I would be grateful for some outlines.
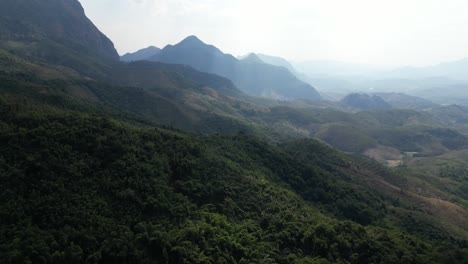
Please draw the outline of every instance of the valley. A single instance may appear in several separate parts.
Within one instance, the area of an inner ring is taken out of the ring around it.
[[[348,86],[345,94],[335,88],[321,94],[326,87],[312,83],[316,76],[308,76],[297,65],[279,57],[256,53],[236,58],[192,35],[175,44],[160,48],[153,46],[119,57],[112,41],[93,24],[78,0],[5,0],[0,2],[0,188],[0,263],[344,263],[421,263],[466,263],[468,254],[468,107],[432,94],[433,98],[414,91],[377,89],[370,92]],[[461,102],[467,97],[450,94]],[[319,70],[315,64],[308,69]]]

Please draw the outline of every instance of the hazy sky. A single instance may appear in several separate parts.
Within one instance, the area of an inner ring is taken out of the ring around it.
[[[87,14],[102,31],[113,40],[120,54],[152,45],[163,47],[168,44],[175,44],[189,35],[196,35],[205,42],[216,46],[226,53],[241,55],[252,51],[280,56],[292,60],[334,60],[378,64],[405,65],[426,65],[468,57],[468,1],[463,0],[286,0],[95,0],[80,0]]]

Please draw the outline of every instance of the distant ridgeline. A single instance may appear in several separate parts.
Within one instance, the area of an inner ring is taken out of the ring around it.
[[[79,2],[75,0],[1,0],[0,5],[0,207],[0,263],[357,263],[391,263],[450,264],[465,263],[468,258],[467,201],[467,177],[463,168],[468,140],[463,130],[468,122],[468,109],[456,106],[437,106],[425,111],[388,109],[343,112],[353,107],[317,101],[321,98],[312,87],[298,80],[284,67],[272,66],[254,54],[240,61],[192,37],[161,50],[153,48],[120,62],[112,43],[87,19]],[[393,170],[361,154],[370,153],[386,161],[395,158],[386,156],[395,153],[411,161]],[[364,97],[365,107],[387,106],[377,96]],[[150,54],[153,61],[137,61]],[[451,157],[453,162],[436,167]],[[271,99],[247,95],[265,95]]]
[[[195,36],[190,36],[174,46],[169,45],[159,51],[152,49],[143,49],[133,54],[122,57],[124,61],[133,56],[142,59],[167,63],[188,65],[198,70],[205,72],[214,73],[232,80],[237,87],[248,94],[256,96],[260,96],[283,100],[294,99],[320,100],[320,95],[313,87],[298,79],[286,68],[264,63],[260,58],[253,54],[243,60],[239,60],[232,56],[221,52],[218,48],[204,43]],[[140,56],[145,53],[149,56]]]
[[[342,103],[348,106],[358,109],[388,109],[392,108],[392,106],[386,102],[379,96],[375,95],[362,94],[356,93],[354,93],[347,96],[341,100],[341,104]]]

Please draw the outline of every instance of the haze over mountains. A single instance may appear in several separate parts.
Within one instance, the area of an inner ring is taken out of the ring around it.
[[[247,60],[247,61],[237,59],[231,55],[225,54],[214,46],[205,44],[195,36],[189,36],[178,44],[166,46],[158,53],[145,59],[152,61],[158,61],[166,63],[181,64],[189,65],[201,71],[217,74],[232,80],[237,87],[248,94],[253,95],[285,100],[290,99],[298,99],[319,100],[321,95],[310,85],[300,80],[285,68],[276,66],[258,61]]]
[[[441,104],[457,104],[468,105],[468,82],[464,73],[468,68],[464,60],[450,62],[428,67],[413,67],[395,68],[361,64],[345,63],[333,61],[321,61],[289,62],[282,58],[259,53],[255,55],[260,59],[259,64],[267,64],[285,68],[298,79],[318,89],[324,99],[338,101],[350,93],[401,93],[422,98]],[[216,70],[210,69],[213,58],[204,60],[211,62],[206,65],[197,65],[201,61],[187,61],[183,59],[167,58],[165,62],[172,62],[191,65],[202,71],[206,71],[221,75],[228,78],[237,80],[235,85],[244,87],[244,91],[252,94],[285,99],[300,98],[301,93],[293,95],[284,92],[277,94],[275,88],[267,89],[262,88],[261,91],[249,91],[251,86],[262,87],[269,84],[258,84],[249,77],[243,77],[228,71],[222,69],[228,66],[221,66]],[[152,50],[144,49],[132,54],[127,54],[121,59],[125,62],[130,56],[136,56],[137,60],[158,60],[159,49]],[[241,61],[254,53],[238,57]],[[294,85],[295,81],[290,83],[283,82],[282,85]],[[233,56],[228,56],[227,61],[234,61]],[[251,73],[256,69],[250,69]],[[265,74],[271,74],[268,70]],[[286,79],[291,80],[290,75]],[[234,65],[229,68],[235,69]],[[444,94],[444,90],[449,91]],[[262,68],[267,68],[263,65]]]
[[[410,95],[421,97],[442,104],[468,104],[468,91],[466,74],[468,67],[465,59],[459,61],[449,62],[427,67],[408,67],[396,68],[377,66],[357,64],[323,61],[312,61],[293,64],[302,74],[304,80],[315,85],[320,92],[334,100],[338,100],[344,96],[352,92],[366,92],[364,93],[385,92],[404,93]]]
[[[383,100],[380,96],[364,94],[353,93],[343,98],[340,102],[346,105],[356,109],[390,109],[393,107],[392,106]]]
[[[243,59],[248,56],[252,54],[254,54],[262,61],[269,64],[286,68],[287,69],[292,73],[296,75],[297,73],[296,69],[295,69],[291,63],[284,59],[280,57],[273,56],[260,53],[249,53],[251,54],[246,54],[248,55],[238,57],[238,59]]]
[[[298,79],[282,59],[254,53],[239,60],[191,36],[176,45],[160,49],[152,47],[136,54],[127,54],[125,62],[118,61],[113,43],[88,20],[78,0],[7,0],[0,2],[0,160],[0,263],[319,263],[356,264],[367,263],[464,264],[468,258],[468,169],[468,108],[457,105],[442,106],[422,99],[396,93],[352,94],[341,102],[322,100],[313,87]]]
[[[152,46],[149,47],[144,49],[142,49],[134,53],[128,53],[122,56],[121,55],[121,60],[126,62],[130,62],[142,60],[145,60],[158,54],[161,50],[159,48]]]

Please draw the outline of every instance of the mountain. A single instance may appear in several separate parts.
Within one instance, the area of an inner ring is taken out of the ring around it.
[[[239,61],[243,62],[241,63],[257,63],[261,64],[265,62],[258,56],[254,53],[251,53]]]
[[[133,53],[127,53],[124,55],[120,57],[121,61],[129,62],[142,60],[146,60],[158,54],[158,53],[162,50],[154,46],[151,46],[144,49],[139,50]]]
[[[55,56],[51,58],[0,49],[0,220],[0,263],[338,263],[402,263],[453,264],[464,263],[468,256],[467,241],[466,152],[468,139],[448,124],[466,125],[466,109],[462,107],[444,107],[432,112],[421,112],[410,110],[373,110],[349,113],[333,109],[313,107],[305,102],[294,108],[270,100],[271,108],[255,104],[228,79],[212,74],[198,71],[189,66],[146,61],[126,63],[107,58],[78,44],[74,48],[63,43],[48,41],[41,46]],[[314,133],[331,143],[355,145],[358,152],[364,144],[393,155],[401,155],[397,148],[423,155],[430,147],[452,152],[439,157],[417,157],[417,163],[391,169],[363,156],[344,153],[310,137]],[[67,55],[70,51],[78,65],[52,59]],[[438,115],[447,122],[446,127],[437,127],[432,115]],[[101,70],[100,74],[90,77],[83,64]],[[32,4],[48,8],[49,1],[28,0]],[[56,5],[58,14],[68,14],[64,6]],[[74,7],[80,8],[78,1],[62,0]],[[17,21],[22,22],[21,9],[16,11]],[[23,45],[33,44],[24,39]]]
[[[78,1],[70,0],[47,0],[41,1],[19,0],[3,0],[0,4],[0,22],[2,25],[0,39],[23,43],[37,41],[37,42],[48,41],[53,41],[77,50],[98,55],[102,57],[117,60],[118,56],[111,41],[95,27],[93,23],[85,16],[84,11]]]
[[[252,54],[255,54],[262,62],[276,66],[283,67],[287,69],[292,73],[293,73],[295,76],[297,72],[292,65],[292,64],[287,61],[287,60],[280,57],[259,53],[249,53],[249,54],[242,56],[236,57],[240,60],[242,60]]]
[[[93,23],[85,16],[84,11],[79,2],[74,0],[46,0],[42,1],[20,0],[2,0],[0,3],[0,33],[1,46],[11,51],[29,55],[43,57],[53,56],[58,50],[47,50],[46,44],[62,46],[62,47],[77,50],[88,55],[93,55],[112,60],[118,60],[119,57],[111,41],[95,27]]]
[[[278,146],[272,146],[256,138],[240,134],[231,135],[199,136],[140,126],[99,116],[93,116],[55,109],[38,109],[19,104],[17,110],[12,110],[13,102],[1,99],[0,105],[2,128],[0,132],[0,185],[2,189],[0,207],[1,219],[0,262],[110,263],[222,263],[261,262],[267,259],[273,263],[346,263],[389,263],[393,260],[404,263],[462,263],[466,256],[461,238],[452,236],[445,228],[454,228],[466,219],[459,207],[433,199],[429,200],[401,189],[385,180],[395,177],[392,173],[375,163],[337,152],[315,141],[301,140]],[[420,211],[416,206],[427,208]]]
[[[238,61],[233,56],[222,53],[219,49],[212,45],[208,45],[204,43],[195,36],[189,36],[179,43],[175,45],[169,45],[162,49],[160,53],[150,59],[150,60],[178,64],[184,64],[189,65],[199,70],[207,72],[212,72],[216,66],[222,66],[222,68],[233,67]],[[205,67],[209,70],[204,70]]]
[[[130,86],[139,87],[150,89],[162,84],[163,80],[159,79],[157,75],[166,72],[175,73],[186,79],[185,81],[191,81],[198,85],[212,89],[221,95],[228,96],[239,99],[248,99],[248,97],[242,92],[229,80],[214,74],[207,73],[198,71],[186,65],[166,64],[162,63],[145,61],[136,61],[136,62],[120,65],[120,67],[116,67],[113,78],[119,84],[125,83]]]
[[[386,80],[384,79],[411,80],[419,80],[433,78],[446,78],[456,80],[468,81],[465,73],[468,71],[468,58],[458,60],[446,62],[428,66],[414,67],[416,66],[395,67],[342,62],[336,61],[332,61],[314,60],[294,63],[294,67],[299,71],[311,77],[337,77],[341,78],[348,77],[359,77],[363,79]]]
[[[210,133],[224,131],[249,131],[253,125],[243,116],[243,112],[254,111],[263,111],[264,107],[250,104],[246,95],[236,88],[230,80],[216,75],[197,71],[189,66],[179,65],[171,65],[154,62],[144,61],[129,63],[112,63],[103,78],[97,79],[91,79],[78,73],[72,69],[50,64],[37,64],[0,50],[0,80],[5,85],[0,88],[0,92],[17,96],[25,96],[35,98],[56,98],[53,104],[62,105],[62,101],[69,101],[70,107],[77,107],[81,109],[88,109],[91,103],[92,109],[107,108],[113,109],[109,115],[137,116],[146,122],[161,126],[167,126],[188,131],[203,133]],[[20,87],[35,87],[30,89],[24,89]]]
[[[0,30],[10,33],[1,36],[0,45],[0,78],[4,81],[15,80],[10,86],[2,87],[1,91],[35,98],[42,93],[61,98],[71,98],[75,105],[97,104],[114,109],[113,113],[137,115],[149,122],[181,129],[205,133],[215,131],[230,131],[249,130],[248,125],[239,120],[241,111],[248,111],[263,107],[253,106],[245,101],[246,95],[239,91],[230,80],[213,74],[200,72],[188,66],[160,64],[155,62],[139,63],[120,63],[112,43],[87,18],[79,2],[75,0],[58,1],[50,0],[40,1],[23,0],[19,1],[2,1],[0,4],[5,15],[0,19]],[[17,75],[21,75],[23,86],[38,88],[11,90],[13,87],[19,87]],[[31,10],[40,10],[40,16]],[[78,36],[69,36],[75,32]],[[27,35],[27,28],[31,29]]]
[[[176,64],[184,64],[189,65],[201,71],[217,74],[232,80],[237,87],[243,91],[251,95],[282,99],[292,99],[296,98],[312,100],[319,100],[320,96],[316,90],[311,86],[301,81],[285,68],[262,63],[243,63],[232,56],[224,53],[217,48],[211,45],[207,45],[194,36],[190,36],[174,46],[170,45],[166,46],[160,53],[152,57],[150,60]]]
[[[420,67],[404,67],[393,70],[385,73],[387,78],[398,78],[415,79],[419,79],[439,77],[443,77],[452,79],[457,80],[468,81],[468,77],[465,75],[468,70],[468,58],[459,60],[446,62],[430,66]]]
[[[296,75],[297,71],[296,70],[292,65],[292,64],[287,61],[287,60],[280,57],[268,55],[260,53],[257,54],[257,55],[260,59],[266,63],[277,66],[284,67],[290,71],[292,73]]]
[[[414,96],[408,95],[401,93],[373,93],[377,96],[381,98],[386,102],[392,106],[392,108],[401,109],[429,109],[440,106],[439,105],[429,100]]]
[[[75,0],[46,0],[42,1],[20,0],[5,0],[0,2],[0,49],[38,63],[46,62],[71,68],[88,77],[95,78],[103,78],[109,69],[111,64],[118,62],[119,57],[112,42],[102,33],[93,24],[86,16],[80,3]]]
[[[361,94],[357,93],[352,93],[347,96],[340,101],[343,104],[356,109],[388,109],[392,108],[392,106],[386,102],[380,97],[376,95]]]
[[[460,83],[458,84],[445,84],[447,85],[433,84],[431,87],[427,87],[412,91],[411,90],[411,94],[421,97],[426,98],[440,104],[446,104],[444,105],[453,104],[457,104],[461,105],[468,106],[468,83]]]

